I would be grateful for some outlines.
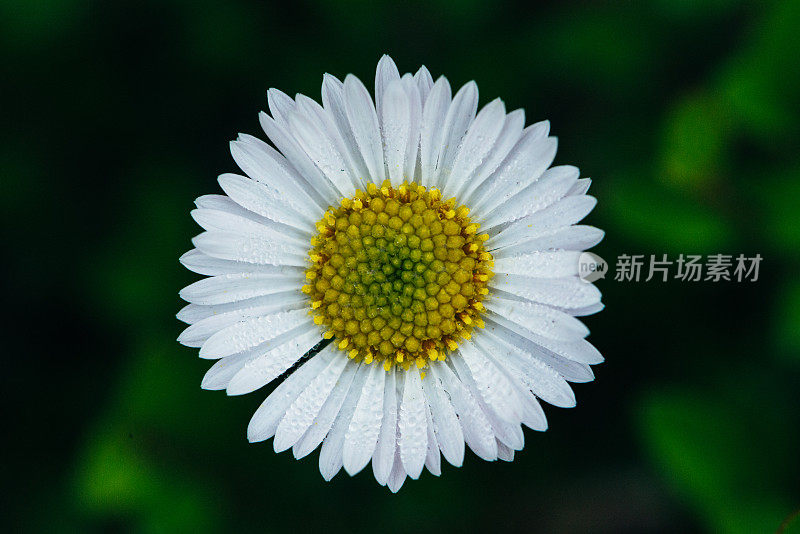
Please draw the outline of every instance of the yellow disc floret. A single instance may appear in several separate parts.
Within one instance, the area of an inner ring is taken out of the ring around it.
[[[353,198],[344,198],[339,207],[330,207],[317,225],[319,235],[313,239],[309,257],[311,264],[306,273],[307,282],[303,289],[308,295],[314,322],[326,326],[325,336],[350,357],[366,363],[379,362],[388,370],[394,365],[424,367],[428,361],[443,360],[474,327],[483,327],[481,302],[488,293],[488,282],[492,275],[492,256],[484,248],[485,234],[478,234],[479,225],[470,220],[468,207],[456,205],[455,199],[442,200],[440,191],[407,182],[395,188],[386,180],[381,186],[369,184],[366,191],[358,190]]]

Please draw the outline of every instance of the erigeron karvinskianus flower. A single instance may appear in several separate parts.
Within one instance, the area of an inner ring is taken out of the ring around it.
[[[569,382],[592,381],[591,365],[604,359],[585,339],[589,330],[576,318],[602,309],[599,290],[578,278],[578,256],[603,238],[601,230],[576,224],[592,210],[596,200],[586,194],[590,182],[573,166],[551,166],[557,150],[546,121],[526,126],[523,110],[508,112],[499,98],[478,110],[478,86],[470,81],[453,95],[446,77],[433,82],[427,68],[400,76],[392,60],[385,55],[377,66],[374,103],[366,87],[352,74],[343,81],[326,74],[322,86],[322,105],[300,94],[294,100],[274,88],[268,92],[269,115],[261,112],[260,123],[273,146],[246,134],[231,143],[232,156],[244,174],[222,174],[218,181],[225,194],[198,197],[192,216],[204,230],[180,261],[192,271],[208,276],[180,291],[189,304],[177,316],[191,325],[178,338],[183,344],[200,348],[200,357],[218,360],[205,375],[201,386],[239,395],[281,380],[249,421],[248,440],[256,443],[272,437],[275,451],[291,450],[299,459],[321,446],[318,468],[327,481],[343,467],[351,476],[370,464],[378,482],[396,492],[407,477],[418,478],[424,467],[439,476],[441,457],[456,467],[463,464],[466,446],[482,459],[510,461],[524,443],[523,425],[542,432],[548,426],[539,400],[564,408],[576,404]]]

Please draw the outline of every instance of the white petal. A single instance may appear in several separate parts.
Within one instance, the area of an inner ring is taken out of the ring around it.
[[[274,191],[276,196],[282,200],[282,205],[312,224],[318,217],[312,199],[298,184],[299,175],[288,163],[283,155],[261,140],[250,135],[240,134],[239,138],[231,143],[231,153],[239,167],[251,178],[263,184],[268,188]]]
[[[271,87],[267,92],[267,97],[269,109],[272,116],[279,124],[285,127],[288,123],[288,116],[295,108],[295,102],[290,96],[279,90]]]
[[[321,339],[318,330],[309,325],[306,329],[298,329],[291,338],[286,340],[254,359],[247,361],[240,371],[231,379],[226,390],[228,395],[239,395],[249,393],[264,386],[280,376],[291,367],[315,346]]]
[[[245,219],[266,227],[270,230],[303,243],[308,241],[308,233],[278,222],[258,214],[239,205],[231,198],[225,195],[204,195],[194,200],[198,210],[212,210],[226,213],[233,216],[232,221],[238,221]],[[228,228],[233,224],[230,220],[223,220],[220,216],[216,216],[213,221],[207,221],[212,225],[221,229],[223,225]],[[316,219],[320,218],[324,210],[319,210],[319,215]],[[199,224],[204,225],[198,221]]]
[[[578,264],[581,251],[538,251],[522,255],[498,257],[495,261],[494,271],[500,276],[507,274],[513,274],[532,277],[551,278],[559,278],[578,275]]]
[[[225,383],[225,389],[229,386],[232,379],[246,364],[265,354],[261,347],[257,346],[233,355],[221,358],[217,363],[218,363],[228,360],[228,364],[235,369]],[[216,364],[211,368],[214,369],[217,364]],[[225,366],[229,371],[230,367]],[[223,374],[227,375],[228,371]],[[221,369],[224,366],[220,366]]]
[[[362,186],[366,185],[369,181],[369,173],[354,136],[353,131],[346,113],[344,94],[344,84],[335,77],[329,74],[325,74],[322,87],[322,100],[325,109],[330,115],[343,140],[344,146],[354,171]]]
[[[427,448],[427,436],[425,408],[425,400],[421,387],[419,371],[413,364],[406,373],[402,401],[400,405],[398,427],[400,432],[399,449],[403,466],[407,474],[413,479],[417,479],[421,474],[424,464]]]
[[[537,338],[542,347],[560,356],[587,366],[601,363],[605,360],[598,350],[585,339],[566,341],[556,340],[545,338]]]
[[[488,332],[488,335],[476,336],[476,343],[478,343],[499,362],[524,384],[526,388],[543,400],[555,406],[568,408],[574,407],[576,403],[574,394],[569,385],[557,371],[542,361],[495,336],[494,333]]]
[[[417,85],[409,74],[405,74],[402,79],[404,89],[408,97],[409,105],[409,137],[406,145],[405,164],[404,176],[410,181],[415,179],[419,158],[419,153],[420,131],[422,116],[422,101]]]
[[[463,433],[455,411],[445,391],[444,386],[439,376],[431,372],[422,382],[424,392],[431,412],[435,434],[442,453],[449,463],[457,467],[462,466],[465,450],[465,446]]]
[[[276,387],[255,412],[248,426],[247,433],[249,442],[256,442],[266,440],[273,436],[281,419],[288,408],[314,377],[329,364],[332,353],[322,351],[307,361]]]
[[[533,392],[528,386],[524,376],[512,365],[509,358],[497,353],[493,345],[485,343],[478,343],[478,338],[485,342],[489,336],[476,336],[476,344],[481,347],[485,355],[505,376],[511,384],[521,407],[521,422],[530,428],[539,431],[545,431],[548,425],[545,415]]]
[[[308,263],[307,255],[296,244],[286,241],[282,242],[257,235],[246,235],[230,232],[213,231],[204,232],[192,239],[193,246],[205,254],[219,259],[261,265],[267,264],[281,266],[307,267]]]
[[[273,118],[262,112],[258,115],[262,128],[273,143],[303,179],[303,187],[308,193],[323,210],[338,201],[338,195],[330,182],[315,165],[288,131],[288,124],[282,125],[278,124]]]
[[[218,210],[227,211],[234,214],[238,214],[242,215],[251,214],[263,220],[268,220],[254,214],[238,205],[229,197],[225,195],[213,194],[207,194],[196,198],[194,202],[197,208],[215,209]]]
[[[281,452],[293,446],[305,433],[312,424],[342,376],[348,361],[330,344],[323,351],[334,354],[326,368],[313,379],[287,410],[285,415],[281,420],[276,430],[273,444],[275,452]]]
[[[301,273],[287,274],[243,273],[216,276],[200,280],[186,287],[180,291],[180,297],[185,300],[194,304],[213,305],[234,302],[261,296],[274,294],[292,290],[297,291],[303,284],[304,278]]]
[[[382,485],[386,484],[390,474],[394,460],[397,442],[397,422],[398,402],[396,378],[398,374],[394,367],[387,373],[383,403],[383,415],[379,437],[372,460],[373,473],[377,481]]]
[[[472,196],[479,186],[485,182],[487,178],[493,174],[515,146],[523,134],[525,118],[524,110],[516,110],[506,115],[502,129],[491,150],[484,161],[475,172],[473,177],[464,183],[464,190],[457,193],[459,199],[463,199],[466,205],[472,206],[478,200]]]
[[[344,84],[345,110],[355,138],[369,173],[369,181],[380,184],[385,177],[383,150],[381,144],[381,138],[377,115],[368,91],[360,80],[352,75],[347,75]]]
[[[492,426],[493,431],[497,440],[503,443],[514,450],[522,450],[524,447],[524,433],[520,423],[513,424],[499,417],[489,407],[482,406]]]
[[[568,193],[569,196],[578,196],[585,195],[588,191],[590,187],[591,183],[591,178],[584,178],[579,180]]]
[[[298,95],[298,110],[305,113],[306,117],[317,124],[319,128],[331,141],[336,151],[341,155],[341,159],[345,166],[345,171],[349,174],[350,184],[356,188],[360,188],[364,186],[362,179],[367,171],[348,122],[345,128],[340,128],[336,122],[333,114],[313,100],[303,95]]]
[[[426,416],[427,440],[427,449],[425,461],[425,466],[432,475],[436,476],[440,476],[441,472],[441,460],[439,447],[434,430],[432,418],[429,407],[426,404],[425,408]]]
[[[596,304],[580,308],[576,308],[568,310],[564,310],[575,316],[584,316],[594,314],[598,312],[603,310],[605,306],[601,302]],[[599,362],[591,362],[594,363],[601,363]]]
[[[505,276],[495,276],[489,282],[489,286],[495,291],[499,290],[531,301],[537,302],[569,311],[575,309],[579,309],[598,304],[602,296],[600,292],[593,284],[587,283],[577,277],[556,279],[534,278],[516,275],[509,275]]]
[[[423,64],[414,76],[414,80],[419,90],[422,105],[424,105],[431,90],[434,84],[432,77],[428,69]]]
[[[497,451],[494,433],[486,416],[473,396],[451,369],[443,362],[430,363],[431,372],[439,379],[450,396],[454,408],[458,416],[466,443],[476,455],[485,460],[491,461],[497,458]]]
[[[505,123],[505,104],[498,98],[489,103],[480,111],[467,132],[453,164],[451,175],[444,185],[445,198],[454,195],[463,190],[467,182],[472,179],[473,175],[484,161],[494,145]]]
[[[534,321],[524,315],[499,315],[492,312],[488,317],[512,330],[519,335],[560,356],[584,364],[594,364],[602,362],[603,358],[598,351],[579,334],[588,333],[584,326],[575,319],[570,327],[563,315],[555,319],[562,323],[559,327],[555,327],[545,335],[543,329],[539,328]],[[558,328],[565,331],[557,335],[561,337],[554,337],[554,329]],[[571,335],[567,329],[572,330]]]
[[[527,301],[517,301],[495,297],[486,302],[487,309],[492,313],[492,317],[499,316],[501,319],[515,324],[515,331],[521,329],[547,338],[565,341],[576,341],[585,337],[589,334],[589,330],[577,319],[568,314],[543,305]]]
[[[203,208],[199,208],[191,211],[191,215],[199,225],[208,231],[219,231],[262,238],[276,241],[287,247],[292,247],[295,252],[302,253],[308,249],[308,239],[307,235],[289,226],[275,222],[242,209],[242,213],[231,213],[226,210]]]
[[[517,386],[518,394],[523,411],[521,423],[534,431],[546,431],[548,427],[547,419],[542,408],[534,394],[524,387],[519,379],[515,377],[511,377],[512,382]]]
[[[203,345],[200,351],[200,356],[204,358],[219,358],[238,353],[253,347],[267,343],[262,347],[265,352],[283,340],[281,336],[290,332],[300,326],[313,324],[305,309],[296,310],[249,318],[236,323],[212,335]]]
[[[203,316],[206,307],[192,304],[187,304],[176,314],[176,318],[181,321],[188,324],[192,324],[195,316]]]
[[[343,465],[342,453],[346,433],[355,410],[365,381],[369,372],[368,365],[361,365],[357,371],[354,381],[329,432],[322,445],[319,458],[319,466],[320,472],[325,480],[329,481],[336,475]]]
[[[287,291],[283,292],[239,301],[215,305],[206,305],[190,304],[181,309],[176,316],[179,320],[191,324],[193,324],[216,315],[229,313],[256,307],[265,306],[278,305],[278,303],[289,305],[299,299],[304,301],[307,297],[301,293],[296,291]],[[287,311],[292,308],[287,308]]]
[[[224,358],[220,359],[207,371],[202,380],[201,387],[208,390],[219,390],[226,389],[230,381],[233,377],[253,355],[248,351]]]
[[[469,369],[469,373],[474,380],[481,399],[489,406],[502,418],[511,423],[519,423],[521,416],[521,408],[514,394],[513,386],[498,368],[484,355],[483,351],[478,348],[470,341],[464,341],[460,345],[458,350],[463,361]]]
[[[398,185],[408,178],[405,174],[406,169],[405,162],[408,143],[410,139],[411,126],[410,101],[399,77],[388,85],[383,95],[385,102],[381,117],[381,128],[383,139],[384,156],[392,185]]]
[[[362,391],[357,406],[346,433],[343,448],[343,465],[348,474],[354,475],[363,469],[369,462],[375,450],[383,417],[383,403],[386,372],[381,364],[376,362],[369,366],[369,373]]]
[[[577,182],[579,175],[579,170],[572,166],[556,166],[545,171],[540,178],[484,216],[483,225],[484,231],[488,231],[495,226],[522,218],[551,205],[567,195],[572,186]]]
[[[316,123],[303,114],[296,112],[290,116],[289,129],[299,144],[316,166],[334,186],[339,195],[349,197],[354,194],[355,188],[350,169],[350,165],[333,139]]]
[[[301,233],[292,231],[291,227],[278,224],[265,224],[247,217],[221,210],[198,208],[190,212],[195,221],[204,229],[208,231],[220,231],[261,238],[275,241],[293,252],[301,254],[305,253],[308,249],[309,240]]]
[[[580,363],[554,351],[553,349],[559,347],[563,350],[563,342],[559,342],[529,333],[523,335],[509,328],[510,324],[495,316],[494,318],[486,317],[485,320],[488,327],[506,342],[514,345],[553,368],[567,380],[573,382],[586,382],[594,380],[594,376],[588,364]],[[543,344],[550,345],[547,347]]]
[[[207,276],[214,276],[226,274],[239,274],[247,272],[270,274],[279,274],[287,269],[299,269],[286,266],[281,266],[269,264],[257,264],[226,260],[210,256],[196,249],[192,249],[179,258],[180,263],[193,272]]]
[[[420,184],[429,187],[434,186],[435,172],[442,149],[442,143],[444,124],[451,101],[451,91],[450,86],[446,78],[440,77],[433,86],[424,105],[420,133],[420,145],[421,171]]]
[[[325,402],[311,425],[293,447],[293,453],[296,460],[304,457],[314,450],[323,440],[328,433],[336,418],[351,388],[356,388],[360,392],[360,386],[353,383],[360,364],[345,358],[347,362],[346,366],[330,395]],[[337,357],[342,358],[342,353],[331,344],[330,349]]]
[[[396,493],[402,486],[406,478],[406,472],[402,463],[399,448],[395,455],[393,465],[387,482],[387,486],[391,492]]]
[[[471,370],[463,358],[451,358],[450,362],[464,385],[471,393],[485,416],[491,425],[492,431],[496,438],[510,447],[519,450],[524,446],[524,436],[520,424],[520,420],[510,421],[505,417],[500,415],[494,407],[486,402],[480,391]],[[518,400],[514,394],[513,388],[509,386],[507,389],[510,393],[509,403],[518,404]]]
[[[549,167],[552,157],[545,161],[550,150],[555,151],[555,138],[548,139],[549,121],[541,121],[524,129],[518,141],[508,153],[502,162],[497,168],[480,186],[475,192],[477,196],[475,204],[476,210],[479,206],[488,212],[500,201],[511,196],[539,177],[543,171]]]
[[[298,309],[306,306],[305,297],[300,293],[293,292],[272,300],[269,304],[258,306],[248,306],[210,316],[196,322],[184,330],[178,338],[179,343],[192,347],[199,347],[212,335],[219,331],[245,319]]]
[[[575,224],[585,217],[596,205],[596,199],[589,196],[570,196],[564,198],[552,205],[503,227],[500,231],[486,242],[487,249],[494,250],[520,243],[532,238],[540,236],[554,229]]]
[[[497,442],[498,448],[498,459],[509,462],[513,461],[515,451],[504,444],[498,440]]]
[[[443,124],[442,141],[442,150],[436,168],[433,184],[441,189],[445,189],[452,171],[454,161],[460,150],[468,128],[475,118],[478,102],[478,88],[473,80],[464,85],[455,95],[448,109],[447,115]]]
[[[536,237],[518,243],[518,244],[500,249],[493,253],[495,258],[525,254],[533,252],[555,249],[583,251],[592,247],[599,243],[604,238],[604,232],[594,227],[582,225],[576,225],[559,228]]]
[[[376,68],[375,85],[375,103],[378,117],[381,122],[381,130],[383,126],[384,109],[392,104],[385,103],[386,93],[389,86],[395,81],[400,81],[400,76],[398,70],[393,60],[387,55],[383,55],[379,61]]]
[[[218,181],[225,193],[238,204],[248,210],[262,216],[294,228],[303,233],[310,236],[314,234],[314,221],[309,218],[304,219],[295,212],[284,205],[278,191],[269,187],[264,184],[236,174],[227,173],[219,176]]]

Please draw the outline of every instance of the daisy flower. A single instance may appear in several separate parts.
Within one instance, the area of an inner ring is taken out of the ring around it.
[[[199,357],[218,360],[205,375],[201,387],[238,396],[279,381],[252,417],[246,434],[252,443],[272,439],[276,453],[290,449],[298,460],[320,447],[319,470],[326,481],[343,468],[352,476],[371,463],[376,480],[396,493],[407,477],[417,479],[425,468],[438,477],[442,458],[456,467],[463,464],[466,446],[482,459],[511,461],[524,444],[523,425],[542,432],[548,426],[539,400],[564,408],[576,405],[569,383],[592,381],[591,365],[604,359],[585,339],[589,330],[576,318],[602,309],[600,291],[578,277],[579,254],[602,240],[602,230],[577,224],[596,204],[586,193],[590,184],[574,166],[551,166],[558,146],[546,120],[526,126],[523,110],[507,111],[499,98],[478,109],[478,88],[470,81],[453,95],[446,77],[434,81],[426,68],[402,75],[387,55],[377,63],[374,103],[365,85],[351,74],[342,81],[326,73],[322,85],[322,104],[300,94],[294,99],[275,89],[268,90],[269,115],[261,112],[260,123],[272,145],[244,133],[231,143],[231,153],[243,174],[222,174],[218,181],[225,194],[200,196],[191,215],[204,230],[180,261],[189,269],[206,277],[179,292],[189,303],[177,316],[189,325],[178,341],[199,350]]]

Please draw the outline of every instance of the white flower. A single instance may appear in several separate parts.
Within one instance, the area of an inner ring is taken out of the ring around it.
[[[478,89],[471,81],[454,94],[444,76],[434,83],[426,67],[401,77],[387,55],[377,65],[374,104],[362,81],[349,74],[344,82],[325,74],[321,105],[300,94],[294,100],[273,88],[267,93],[271,116],[261,112],[261,125],[276,148],[245,134],[230,144],[233,157],[246,176],[224,173],[218,180],[225,194],[198,197],[192,216],[204,230],[180,261],[192,271],[208,276],[180,291],[188,304],[177,316],[190,325],[178,341],[199,349],[201,358],[218,359],[201,382],[205,389],[226,389],[229,395],[248,393],[283,378],[250,420],[247,438],[253,443],[273,437],[276,452],[290,449],[300,459],[321,445],[318,467],[328,481],[343,467],[353,476],[371,461],[376,481],[397,492],[407,476],[418,479],[424,467],[438,477],[441,455],[454,466],[462,465],[466,444],[480,459],[510,461],[525,441],[521,424],[541,432],[548,426],[538,399],[563,408],[576,405],[569,383],[592,381],[591,365],[604,359],[585,339],[589,331],[576,317],[601,310],[600,291],[578,277],[578,256],[603,238],[602,230],[576,224],[592,210],[596,200],[586,195],[590,182],[573,166],[550,167],[557,149],[546,120],[526,127],[522,109],[507,114],[502,100],[494,100],[478,111]]]

